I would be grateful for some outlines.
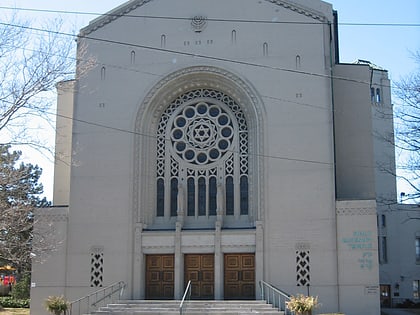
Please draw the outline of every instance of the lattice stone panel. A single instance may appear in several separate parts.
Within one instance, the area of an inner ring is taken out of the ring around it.
[[[309,286],[310,284],[310,254],[309,250],[297,250],[296,253],[296,272],[297,286]]]
[[[91,277],[90,286],[93,287],[102,287],[103,285],[103,270],[104,256],[103,249],[101,248],[96,248],[91,250]]]

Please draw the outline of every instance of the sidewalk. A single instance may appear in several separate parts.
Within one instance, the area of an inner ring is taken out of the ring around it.
[[[381,311],[381,315],[420,315],[420,309],[410,309],[392,308],[382,308]]]

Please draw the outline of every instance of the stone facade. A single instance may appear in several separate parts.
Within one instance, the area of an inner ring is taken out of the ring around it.
[[[331,5],[321,1],[189,0],[172,1],[160,0],[146,1],[132,0],[92,22],[79,33],[80,68],[87,59],[95,59],[96,67],[80,72],[77,80],[59,84],[58,111],[65,111],[72,120],[58,119],[57,124],[57,154],[69,160],[57,160],[54,201],[67,216],[59,228],[66,237],[62,245],[42,264],[34,264],[31,312],[42,313],[42,299],[49,295],[63,294],[71,301],[117,281],[128,283],[127,298],[181,298],[187,279],[195,280],[195,297],[217,299],[260,298],[259,281],[263,280],[291,294],[308,293],[319,296],[323,313],[340,311],[348,314],[379,314],[379,268],[377,251],[375,159],[370,79],[373,73],[387,74],[368,65],[339,64],[334,14]],[[387,94],[390,85],[379,85]],[[51,283],[50,270],[55,274]]]

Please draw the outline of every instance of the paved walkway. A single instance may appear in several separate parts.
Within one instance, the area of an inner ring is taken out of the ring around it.
[[[384,315],[420,315],[420,309],[410,309],[386,308],[382,308],[381,310],[381,314]]]

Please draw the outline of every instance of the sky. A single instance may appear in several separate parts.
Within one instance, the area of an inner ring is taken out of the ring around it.
[[[415,70],[416,64],[412,57],[412,53],[420,50],[420,0],[404,0],[398,1],[386,0],[332,0],[327,2],[333,4],[333,9],[338,11],[339,25],[339,40],[340,62],[349,63],[359,59],[368,60],[379,66],[388,70],[391,81],[397,81]],[[16,8],[20,17],[31,19],[33,24],[41,24],[46,20],[50,20],[59,16],[66,22],[65,26],[69,32],[79,29],[87,25],[90,20],[122,4],[124,0],[54,0],[0,0],[0,21],[6,15],[10,15],[11,10],[5,8]],[[43,169],[43,174],[41,178],[47,198],[52,200],[53,178],[53,165],[51,160],[32,151],[26,158],[28,162],[40,165]],[[18,9],[27,9],[61,11],[69,11],[74,13],[38,12]],[[54,135],[51,129],[51,143],[53,143]],[[77,14],[73,12],[93,13],[98,14]],[[404,191],[405,187],[399,185],[399,191]]]

